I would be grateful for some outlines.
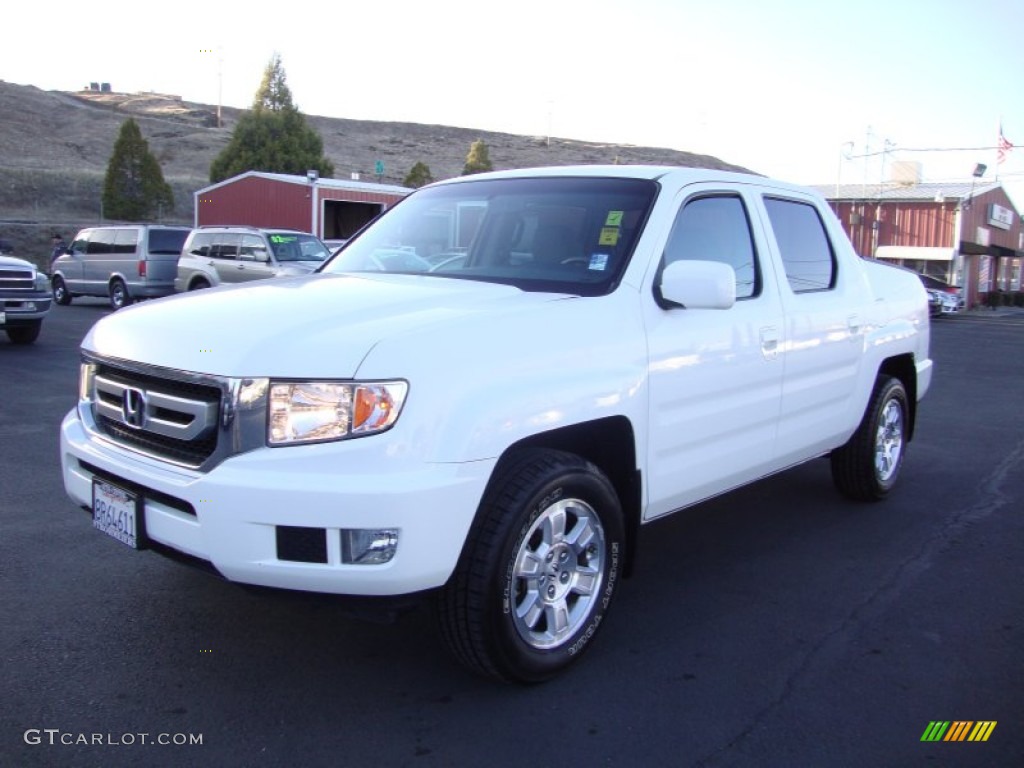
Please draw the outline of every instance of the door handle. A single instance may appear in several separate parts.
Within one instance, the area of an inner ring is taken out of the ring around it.
[[[855,340],[860,331],[860,321],[858,315],[850,315],[847,319],[847,325],[851,340]]]
[[[775,327],[762,327],[760,330],[760,340],[762,353],[766,360],[772,360],[777,357],[780,338],[779,330]]]

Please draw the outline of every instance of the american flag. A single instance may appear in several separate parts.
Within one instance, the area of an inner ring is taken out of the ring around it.
[[[997,147],[997,164],[1002,164],[1005,160],[1008,152],[1012,150],[1014,146],[1011,142],[1006,139],[1003,133],[1002,126],[1000,125]]]

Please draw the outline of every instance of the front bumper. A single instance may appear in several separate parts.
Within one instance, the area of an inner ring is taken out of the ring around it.
[[[37,321],[43,319],[52,308],[52,295],[48,292],[20,292],[15,294],[8,293],[0,295],[0,315],[4,318],[0,322],[0,326],[13,326]]]
[[[61,430],[61,458],[65,490],[75,503],[90,508],[94,476],[139,492],[148,538],[179,552],[207,561],[228,580],[277,588],[350,595],[402,595],[436,587],[446,583],[455,566],[495,461],[435,465],[388,455],[388,440],[371,438],[286,448],[263,448],[229,458],[206,474],[176,467],[117,446],[87,430],[76,408],[64,418]],[[398,547],[392,561],[377,566],[342,563],[342,529],[399,529]],[[326,563],[298,562],[278,558],[278,527],[321,529],[326,541]]]

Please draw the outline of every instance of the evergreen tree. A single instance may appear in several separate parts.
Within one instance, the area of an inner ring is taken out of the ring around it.
[[[173,208],[173,191],[164,178],[158,162],[149,149],[148,145],[134,119],[129,118],[122,125],[107,167],[102,196],[104,215],[108,218],[127,221],[140,221],[151,220],[165,212],[170,213]]]
[[[216,182],[251,170],[304,175],[308,170],[316,169],[322,178],[333,177],[334,165],[323,155],[323,142],[318,133],[308,125],[304,116],[295,106],[279,56],[275,53],[265,70],[262,82],[255,95],[252,109],[241,116],[233,132],[230,142],[211,164],[210,181]]]
[[[466,161],[462,175],[469,175],[493,170],[491,162],[489,158],[489,151],[485,142],[478,139],[472,143]]]
[[[412,168],[402,184],[407,187],[418,188],[434,181],[429,166],[422,162],[417,162]]]

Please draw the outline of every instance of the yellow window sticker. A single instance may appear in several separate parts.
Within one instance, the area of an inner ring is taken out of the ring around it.
[[[620,230],[616,227],[604,227],[601,231],[598,244],[608,246],[613,246],[617,245]]]
[[[609,211],[605,224],[606,227],[618,227],[622,225],[623,211]]]

